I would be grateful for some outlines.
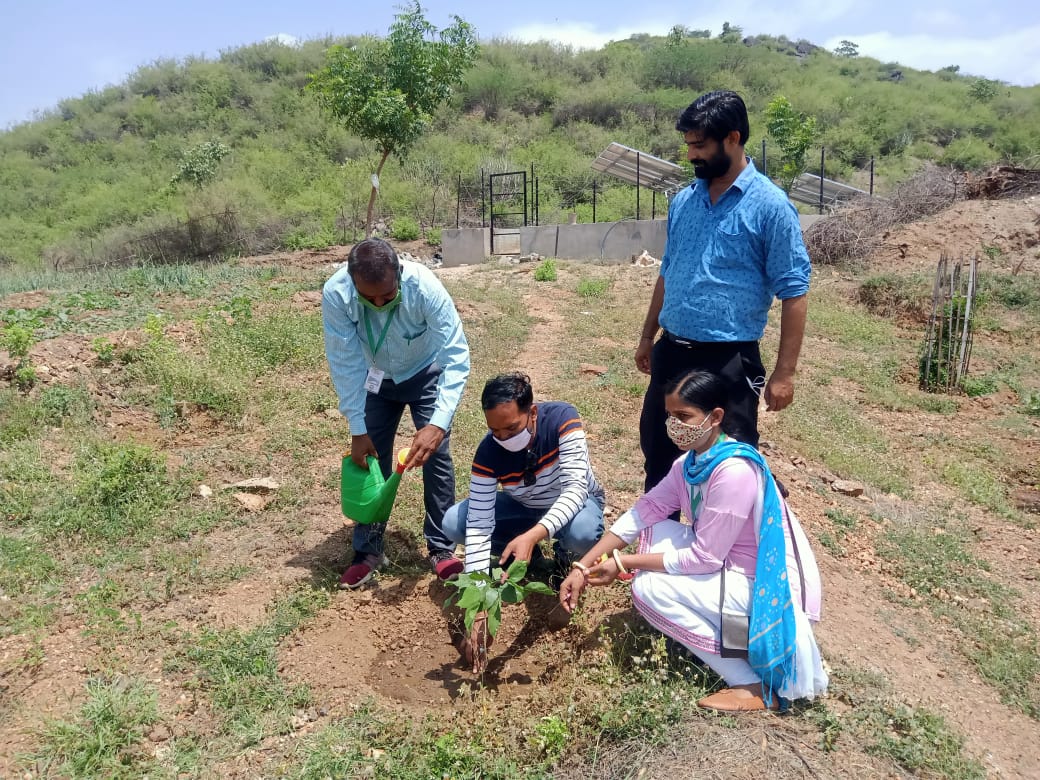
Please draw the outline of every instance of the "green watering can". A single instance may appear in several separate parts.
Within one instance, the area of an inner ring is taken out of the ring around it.
[[[367,458],[367,470],[354,463],[349,452],[343,456],[341,467],[341,508],[344,515],[359,524],[368,524],[385,522],[389,519],[398,490],[408,453],[407,448],[400,451],[396,468],[388,479],[384,479],[377,459],[371,456]]]

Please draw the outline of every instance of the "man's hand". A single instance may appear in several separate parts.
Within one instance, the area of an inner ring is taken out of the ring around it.
[[[445,436],[445,430],[435,425],[426,425],[418,430],[414,437],[404,466],[405,470],[423,466],[441,444]]]
[[[643,337],[640,340],[635,353],[635,363],[639,371],[649,375],[651,372],[651,355],[654,344],[653,340],[649,338]]]
[[[774,371],[764,388],[763,397],[766,402],[767,411],[780,411],[792,403],[794,395],[794,388],[793,375],[779,375]]]
[[[499,564],[504,565],[512,556],[515,561],[519,560],[530,561],[535,547],[541,539],[548,537],[548,532],[543,526],[536,524],[532,529],[517,536],[508,543],[500,557]]]
[[[482,673],[486,667],[488,658],[488,651],[493,641],[493,637],[487,630],[487,612],[478,614],[474,620],[470,634],[466,641],[464,648],[464,654],[466,662],[471,665],[472,672],[476,674]]]
[[[372,456],[378,458],[378,454],[370,438],[367,434],[360,435],[351,437],[351,457],[354,463],[359,466],[367,469],[367,457]]]
[[[575,568],[561,584],[559,594],[559,601],[564,610],[568,613],[572,613],[579,603],[582,594],[586,586],[586,581],[585,574],[580,570]]]

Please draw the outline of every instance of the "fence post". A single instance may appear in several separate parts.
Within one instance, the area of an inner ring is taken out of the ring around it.
[[[821,146],[820,176],[819,195],[819,214],[823,215],[824,207],[824,188],[825,166],[825,147]]]
[[[656,190],[652,190],[652,203],[651,220],[654,220],[656,216]]]
[[[481,191],[481,226],[482,228],[486,226],[485,221],[485,201],[484,197],[485,189],[485,172],[483,168],[481,168],[481,185],[480,183]]]
[[[537,177],[533,181],[534,193],[534,223],[537,227],[540,223],[539,192],[539,181]]]
[[[597,194],[597,180],[593,178],[592,187],[592,222],[596,224],[596,216]]]
[[[462,177],[460,171],[458,175],[457,194],[456,223],[456,229],[458,229],[460,225],[461,190],[462,188]]]
[[[869,194],[873,197],[874,187],[875,163],[875,158],[872,154],[870,162],[870,181]]]
[[[766,152],[766,141],[763,137],[762,144],[762,171],[763,175],[768,176],[768,172]]]
[[[638,151],[636,154],[636,220],[640,220],[640,154]]]

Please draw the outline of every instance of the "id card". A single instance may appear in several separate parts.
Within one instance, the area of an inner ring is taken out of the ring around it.
[[[374,393],[378,393],[380,389],[385,373],[384,371],[374,367],[369,367],[364,386],[367,392]]]

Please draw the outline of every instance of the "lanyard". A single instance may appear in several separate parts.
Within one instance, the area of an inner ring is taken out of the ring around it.
[[[380,335],[378,342],[375,341],[370,322],[368,309],[364,309],[363,313],[368,339],[369,345],[372,350],[372,356],[375,357],[384,342],[393,318],[396,312],[398,307],[394,307],[389,313],[385,324]]]

